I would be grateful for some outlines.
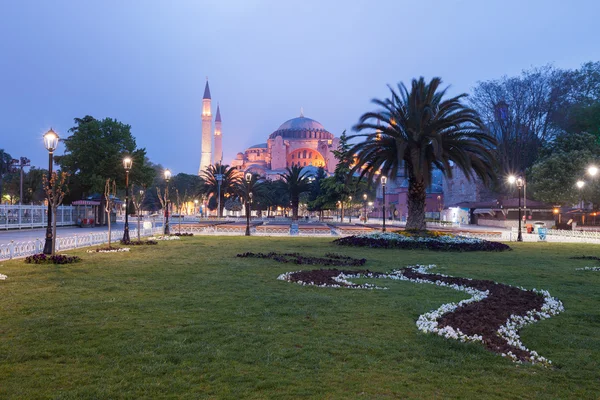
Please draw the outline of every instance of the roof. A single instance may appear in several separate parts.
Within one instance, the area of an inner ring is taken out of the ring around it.
[[[334,135],[330,133],[318,122],[312,119],[301,116],[288,120],[280,125],[278,129],[269,136],[270,140],[278,136],[285,138],[302,138],[302,135],[298,135],[297,133],[307,132],[316,133],[320,133],[317,135],[305,135],[309,137],[321,139],[333,139]]]
[[[268,148],[268,147],[267,143],[259,143],[261,144],[257,144],[249,147],[248,149],[257,148]]]
[[[220,108],[218,104],[217,108],[215,120],[215,122],[223,122],[221,121]],[[209,95],[210,97],[210,92]]]
[[[209,86],[208,80],[207,79],[204,92],[203,99],[211,99],[211,96]]]

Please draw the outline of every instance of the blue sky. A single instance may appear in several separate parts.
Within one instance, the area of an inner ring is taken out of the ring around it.
[[[26,155],[34,165],[45,167],[48,158],[40,136],[51,126],[64,137],[76,118],[89,114],[97,118],[112,117],[131,125],[139,147],[145,147],[151,160],[177,172],[197,173],[200,158],[201,104],[206,75],[209,79],[214,104],[219,101],[223,119],[223,144],[226,163],[250,145],[263,142],[282,122],[299,115],[302,106],[306,116],[317,120],[337,136],[351,127],[362,113],[372,109],[371,98],[387,96],[387,85],[421,76],[440,76],[454,93],[469,92],[477,81],[518,74],[521,70],[550,63],[563,68],[575,68],[586,61],[599,60],[600,42],[595,27],[600,10],[600,1],[479,0],[413,1],[400,0],[296,1],[269,0],[157,1],[133,0],[109,1],[18,1],[0,0],[0,146],[17,158]]]

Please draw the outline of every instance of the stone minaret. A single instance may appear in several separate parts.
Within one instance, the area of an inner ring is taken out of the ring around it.
[[[201,156],[199,174],[203,171],[212,163],[212,139],[211,130],[212,124],[211,101],[211,96],[208,81],[207,79],[202,104],[202,129],[201,152]]]
[[[214,160],[215,164],[219,163],[220,165],[222,162],[223,156],[222,145],[221,122],[220,108],[218,104],[217,108],[215,121],[214,144]]]

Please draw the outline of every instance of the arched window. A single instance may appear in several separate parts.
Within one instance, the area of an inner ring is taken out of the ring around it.
[[[305,149],[303,152],[303,158],[306,159],[307,157],[307,152]]]

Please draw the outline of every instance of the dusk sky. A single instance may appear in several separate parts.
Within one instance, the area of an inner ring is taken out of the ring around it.
[[[235,154],[254,144],[266,142],[267,136],[286,120],[299,116],[302,106],[306,117],[313,118],[337,136],[354,125],[361,114],[372,109],[371,98],[388,96],[386,84],[407,83],[414,77],[440,76],[454,93],[469,92],[477,81],[519,74],[521,70],[550,63],[561,68],[573,68],[600,58],[600,42],[597,27],[600,4],[597,0],[581,1],[478,0],[300,1],[267,0],[171,1],[122,0],[116,1],[18,1],[0,0],[0,146],[16,158],[23,156],[30,158],[33,165],[46,168],[47,158],[41,135],[51,126],[64,138],[76,117],[91,115],[97,118],[111,117],[131,125],[139,147],[145,147],[151,160],[177,172],[197,173],[200,159],[201,107],[206,75],[209,79],[214,112],[219,101],[223,122],[224,161],[229,164]],[[62,154],[65,145],[60,145],[57,154]]]

